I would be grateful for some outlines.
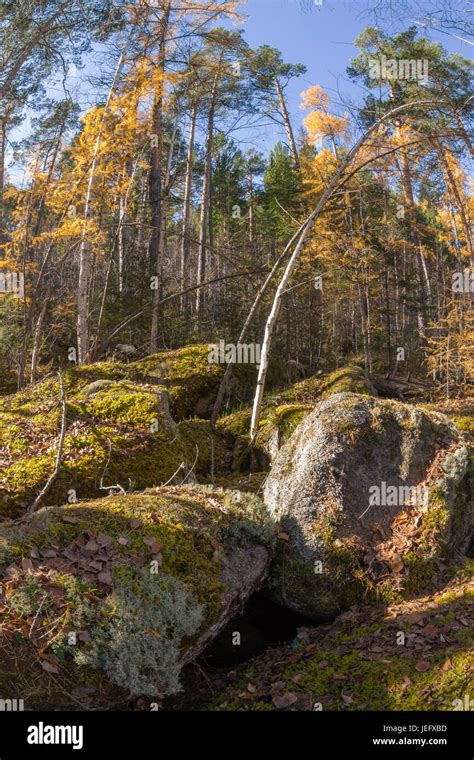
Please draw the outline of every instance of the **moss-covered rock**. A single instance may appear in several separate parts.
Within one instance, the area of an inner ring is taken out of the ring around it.
[[[209,363],[209,344],[193,344],[174,350],[160,352],[135,361],[126,363],[111,359],[77,367],[73,365],[63,371],[66,396],[86,398],[113,382],[128,381],[153,386],[161,386],[169,392],[171,414],[175,419],[180,420],[195,416],[204,418],[210,416],[219,385],[225,370],[225,364]],[[43,379],[11,398],[4,401],[5,406],[32,404],[59,397],[59,382],[54,372]],[[248,401],[255,385],[256,367],[248,364],[236,364],[234,368],[234,380],[229,390],[229,397],[234,405],[242,401]]]
[[[174,477],[178,483],[190,476],[212,481],[214,475],[230,469],[227,459],[229,442],[226,435],[211,433],[208,423],[202,420],[175,422],[170,414],[167,390],[160,386],[154,386],[123,379],[119,380],[93,381],[94,388],[87,386],[87,392],[70,384],[67,393],[67,427],[59,473],[45,499],[45,504],[60,504],[68,500],[91,498],[102,496],[109,486],[119,486],[125,490],[138,490],[167,482]],[[54,470],[61,416],[60,405],[56,397],[43,399],[36,396],[38,388],[33,388],[9,397],[0,410],[0,445],[4,453],[0,490],[0,513],[10,516],[20,513],[31,504]],[[57,382],[52,378],[45,383]]]
[[[104,679],[129,694],[159,697],[179,690],[179,670],[197,655],[239,609],[266,576],[274,536],[261,501],[253,495],[202,487],[163,488],[146,493],[106,498],[62,507],[44,508],[22,523],[0,526],[1,624],[0,673],[12,669],[1,696],[13,698],[15,685],[25,677],[9,658],[11,642],[25,643],[43,666],[43,683],[49,672],[57,679],[76,679],[76,686]],[[25,689],[26,708],[48,707],[48,690],[37,694],[31,682]],[[69,706],[66,695],[61,706]]]
[[[162,352],[128,364],[132,377],[144,379],[148,382],[156,382],[164,385],[169,391],[172,414],[178,419],[195,416],[210,417],[217,392],[227,365],[209,362],[209,346],[204,344],[186,346],[177,350]],[[236,364],[234,368],[234,377],[229,392],[233,404],[249,399],[256,380],[256,369],[254,365]]]
[[[317,618],[329,618],[364,598],[395,599],[417,592],[435,571],[437,561],[467,548],[472,526],[472,504],[468,474],[468,450],[465,442],[449,419],[434,412],[429,413],[399,402],[343,393],[329,396],[301,423],[275,459],[264,489],[265,502],[274,519],[280,520],[283,538],[279,547],[273,582],[273,593],[284,605]]]

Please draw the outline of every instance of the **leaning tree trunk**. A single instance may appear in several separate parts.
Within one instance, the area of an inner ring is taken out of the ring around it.
[[[34,35],[18,53],[18,57],[3,81],[0,85],[0,99],[3,99],[8,93],[16,77],[19,73],[25,62],[41,41],[44,41],[53,28],[55,23],[70,3],[68,0],[59,6],[55,13],[41,25],[37,29]]]
[[[50,298],[49,289],[46,294],[45,294],[35,327],[33,339],[33,344],[31,358],[30,381],[31,383],[35,383],[38,364],[44,322]]]
[[[246,336],[253,317],[258,306],[280,265],[298,236],[300,231],[299,230],[293,236],[283,251],[274,263],[272,268],[258,292],[242,327],[238,339],[237,343],[242,343]],[[220,384],[212,412],[210,423],[211,429],[214,429],[219,414],[221,410],[225,395],[229,387],[233,374],[233,362],[231,361],[227,364],[225,372]]]
[[[270,313],[267,319],[261,353],[261,360],[254,399],[251,421],[250,438],[254,442],[258,427],[268,365],[273,332],[277,321],[281,305],[281,300],[298,262],[306,239],[319,215],[333,194],[336,188],[341,187],[362,168],[376,159],[370,159],[343,176],[353,160],[370,135],[386,120],[392,118],[397,114],[412,106],[412,104],[404,104],[391,110],[369,127],[349,152],[341,165],[334,175],[329,185],[322,195],[316,207],[297,232],[299,238],[276,291]],[[419,101],[416,106],[435,105],[434,101]],[[381,157],[388,154],[382,152]]]

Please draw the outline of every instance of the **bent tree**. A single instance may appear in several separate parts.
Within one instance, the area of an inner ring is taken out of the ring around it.
[[[261,358],[253,404],[251,420],[250,439],[254,442],[258,428],[268,366],[272,337],[279,315],[282,297],[285,292],[290,279],[299,261],[305,242],[317,219],[335,192],[345,185],[347,181],[369,163],[377,159],[376,156],[347,172],[362,147],[367,143],[368,139],[384,122],[393,118],[398,114],[414,106],[411,104],[403,104],[385,114],[368,128],[351,149],[344,160],[334,174],[328,186],[314,209],[298,230],[298,239],[276,290],[271,309],[266,322],[261,352]],[[432,101],[419,101],[416,106],[420,108],[443,105]],[[389,151],[402,149],[403,145]]]

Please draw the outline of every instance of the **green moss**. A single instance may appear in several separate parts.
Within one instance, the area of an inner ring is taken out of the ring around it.
[[[217,423],[218,428],[229,432],[236,437],[249,435],[251,415],[251,409],[242,409],[220,417]]]
[[[208,479],[214,477],[219,473],[225,472],[228,468],[228,452],[232,445],[232,437],[220,431],[211,431],[208,421],[200,419],[193,419],[180,422],[178,426],[183,440],[185,441],[189,451],[188,460],[193,455],[192,460],[196,459],[196,473],[203,478]]]
[[[356,365],[349,365],[333,372],[326,378],[323,381],[321,385],[321,397],[325,398],[330,395],[335,393],[350,392],[366,395],[374,395],[373,389],[365,376],[364,371]]]
[[[474,437],[474,416],[453,416],[453,422],[460,431],[470,436]]]
[[[208,363],[209,348],[207,344],[187,345],[177,350],[159,353],[129,365],[134,377],[156,382],[163,383],[169,391],[172,413],[178,420],[193,416],[209,416],[221,380],[225,370],[225,365]],[[255,366],[236,364],[233,373],[244,389],[251,390],[256,378]]]
[[[259,426],[254,446],[257,458],[259,451],[271,459],[282,445],[287,441],[295,429],[313,409],[315,404],[333,393],[348,391],[365,395],[374,395],[373,389],[365,377],[363,370],[356,365],[349,365],[324,376],[316,375],[297,383],[287,390],[268,396],[262,405]],[[221,416],[218,422],[219,429],[229,432],[238,439],[248,442],[251,414],[250,408],[243,408]],[[348,432],[352,431],[353,425],[348,423]],[[233,469],[239,469],[239,461]]]

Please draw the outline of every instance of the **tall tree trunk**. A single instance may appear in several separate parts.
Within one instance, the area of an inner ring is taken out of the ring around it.
[[[211,92],[211,98],[209,106],[205,153],[205,158],[203,184],[201,198],[201,203],[199,233],[198,265],[197,270],[197,285],[201,284],[205,280],[206,272],[206,245],[208,226],[208,218],[210,198],[211,168],[213,136],[214,118],[218,79],[218,74],[216,74],[213,81]],[[201,316],[204,302],[204,295],[201,288],[198,288],[196,292],[195,310],[197,319]]]
[[[177,123],[175,122],[169,148],[168,156],[163,185],[163,194],[161,206],[160,232],[158,249],[157,272],[160,271],[158,287],[153,291],[152,298],[152,316],[150,346],[152,352],[156,352],[158,347],[159,306],[162,296],[162,268],[166,243],[166,234],[167,212],[169,200],[171,167],[172,163],[176,135]]]
[[[282,88],[277,76],[275,79],[275,83],[281,115],[282,116],[287,136],[294,169],[299,172],[300,167],[298,153],[291,124]]]
[[[392,366],[392,335],[390,311],[390,292],[389,287],[388,264],[387,262],[384,268],[384,280],[386,317],[387,333],[387,353],[388,375],[390,377]]]
[[[418,320],[420,336],[422,338],[426,333],[426,329],[428,321],[428,307],[429,281],[427,274],[426,263],[422,252],[421,241],[416,218],[416,210],[410,168],[406,154],[402,149],[401,156],[401,171],[402,185],[404,192],[405,200],[407,207],[407,213],[410,236],[414,254],[419,286],[419,301]]]
[[[181,290],[185,290],[187,283],[187,275],[190,247],[191,198],[192,190],[193,161],[194,153],[194,140],[197,115],[197,101],[193,106],[191,114],[189,140],[186,161],[183,207],[182,232],[180,263],[180,286]],[[186,298],[184,294],[180,297],[180,313],[183,315],[186,309]]]
[[[0,245],[6,242],[7,238],[6,230],[4,228],[3,199],[5,180],[5,165],[6,143],[6,124],[3,119],[0,123]]]
[[[158,54],[156,69],[157,80],[155,86],[154,100],[152,113],[151,136],[153,141],[150,156],[149,191],[151,235],[149,246],[150,273],[160,278],[160,268],[158,260],[159,252],[162,179],[161,175],[162,167],[163,143],[163,105],[166,52],[166,41],[168,30],[171,3],[167,2],[163,9],[163,15],[160,21],[160,30]]]
[[[474,249],[471,228],[466,211],[466,205],[461,196],[457,183],[450,166],[449,161],[446,155],[445,147],[440,139],[436,138],[433,141],[445,175],[448,188],[451,192],[457,206],[461,220],[462,225],[466,239],[467,247],[472,266],[474,269]]]
[[[253,220],[254,212],[253,206],[254,202],[253,177],[252,171],[248,173],[248,204],[249,242],[251,251],[253,250],[254,236],[254,218]]]
[[[117,236],[117,245],[118,267],[118,287],[119,293],[123,293],[123,283],[124,261],[125,250],[124,245],[124,231],[123,227],[124,223],[126,206],[124,197],[120,194],[119,203],[119,214]]]

